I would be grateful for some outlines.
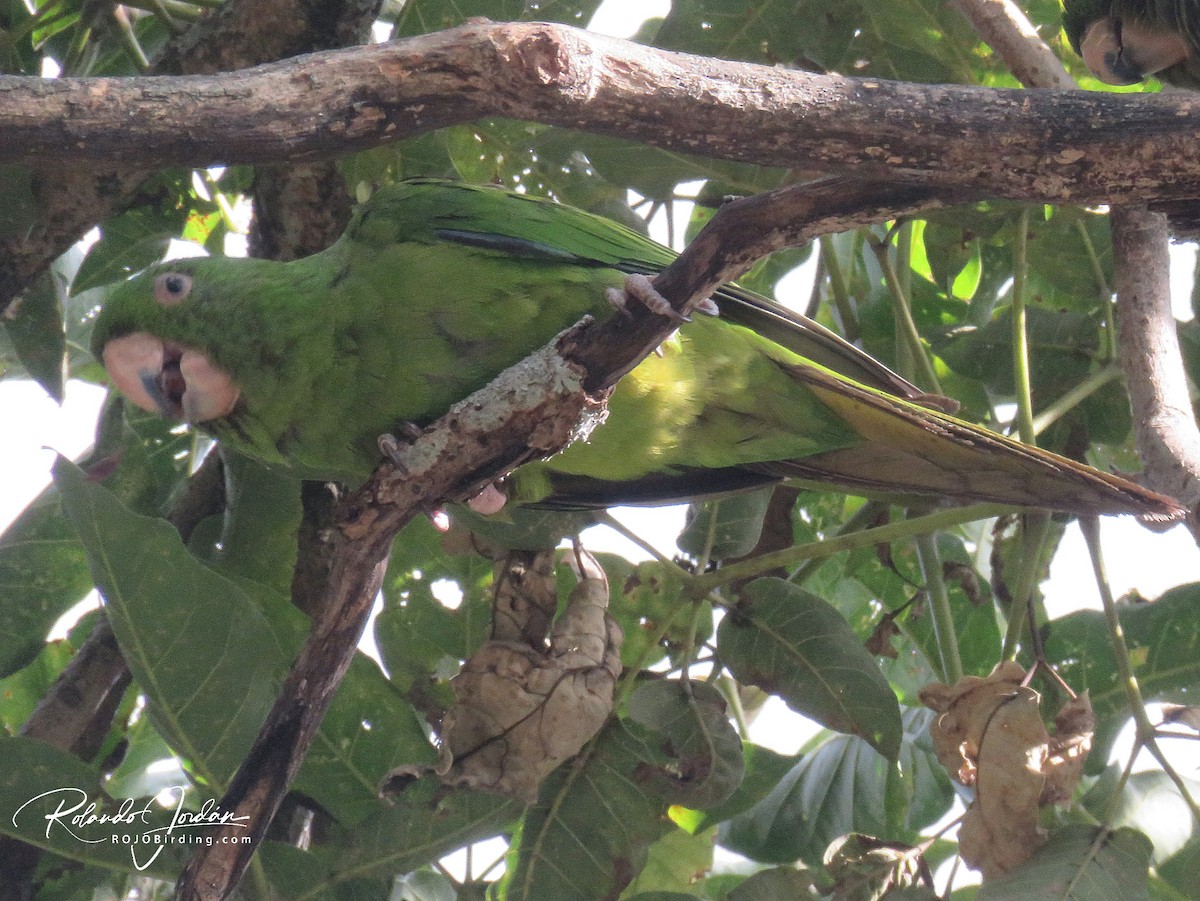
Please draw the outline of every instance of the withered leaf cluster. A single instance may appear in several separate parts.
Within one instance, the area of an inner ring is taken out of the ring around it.
[[[1086,693],[1066,703],[1055,717],[1055,734],[1051,736],[1044,725],[1039,708],[1040,696],[1026,684],[1026,672],[1019,664],[1005,660],[986,677],[967,676],[952,686],[939,683],[929,684],[919,693],[923,703],[939,713],[930,730],[939,762],[962,784],[975,787],[975,799],[965,814],[959,834],[960,851],[965,862],[982,872],[984,880],[993,879],[1026,862],[1046,839],[1038,823],[1040,806],[1070,800],[1091,744],[1095,721]]]
[[[560,615],[550,623],[557,604],[551,552],[540,553],[514,570],[511,566],[499,576],[493,613],[493,636],[466,661],[451,683],[455,701],[442,720],[442,739],[449,764],[443,779],[453,785],[469,785],[533,802],[543,779],[560,764],[577,754],[603,725],[612,710],[614,685],[620,673],[621,628],[608,614],[609,587],[602,569],[585,555],[577,555],[579,580]]]

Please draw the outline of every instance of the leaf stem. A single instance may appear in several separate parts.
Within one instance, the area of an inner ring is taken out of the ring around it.
[[[1002,659],[1015,659],[1019,643],[1027,621],[1032,597],[1041,569],[1043,544],[1049,532],[1050,515],[1043,510],[1024,515],[1021,522],[1022,552],[1021,564],[1008,615],[1008,622],[1002,650]]]
[[[989,503],[943,510],[857,532],[776,551],[693,577],[690,581],[690,590],[697,594],[705,594],[714,589],[738,580],[749,578],[777,567],[791,567],[808,560],[827,557],[837,553],[894,541],[904,540],[981,519],[992,518],[1014,512],[1017,508],[1007,505]]]
[[[1018,412],[1018,433],[1021,440],[1028,444],[1037,443],[1033,420],[1032,401],[1026,309],[1028,265],[1028,240],[1030,208],[1025,206],[1019,216],[1014,244],[1014,278],[1012,290],[1012,337],[1014,374]]]
[[[1092,240],[1082,219],[1076,219],[1076,228],[1085,247],[1104,305],[1106,332],[1106,338],[1104,359],[1110,361],[1115,360],[1117,356],[1115,313],[1115,306],[1112,289],[1109,284]]]
[[[876,238],[872,235],[868,240],[881,268],[892,304],[899,331],[914,360],[914,364],[920,368],[922,379],[925,383],[923,387],[935,393],[942,394],[940,383],[921,339],[912,315],[910,302],[901,282],[889,253],[889,245],[886,240]]]
[[[1164,755],[1156,740],[1156,728],[1151,722],[1136,677],[1125,639],[1116,604],[1109,584],[1100,545],[1098,516],[1080,516],[1080,527],[1087,545],[1103,607],[1116,667],[1125,692],[1135,730],[1134,757],[1143,746],[1156,759],[1163,771],[1175,785],[1196,823],[1200,824],[1200,807],[1190,793],[1186,784]]]
[[[1110,363],[1091,373],[1064,394],[1033,417],[1032,426],[1035,434],[1040,434],[1060,418],[1105,385],[1121,376],[1120,367],[1115,363]]]
[[[820,239],[820,247],[821,259],[828,274],[831,293],[835,308],[841,321],[841,325],[845,339],[852,342],[859,340],[860,333],[856,316],[850,302],[848,287],[844,272],[837,255],[837,251],[833,236],[824,234]]]
[[[964,674],[948,591],[943,577],[942,566],[935,535],[924,534],[917,537],[915,542],[932,616],[931,620],[941,660],[941,678],[945,683],[954,684],[961,680]]]

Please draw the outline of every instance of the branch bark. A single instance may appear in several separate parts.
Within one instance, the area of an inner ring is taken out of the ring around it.
[[[316,54],[216,77],[48,80],[0,76],[0,109],[4,109],[5,133],[0,162],[39,160],[50,165],[79,160],[189,166],[313,159],[496,115],[620,136],[679,151],[759,164],[851,172],[862,177],[976,190],[996,196],[1079,203],[1170,198],[1200,193],[1200,161],[1192,151],[1200,139],[1200,97],[1188,94],[1134,96],[1058,91],[1011,91],[943,85],[921,85],[807,73],[685,55],[550,24],[474,24],[398,42]]]
[[[1134,415],[1134,430],[1137,448],[1145,468],[1143,481],[1150,487],[1175,497],[1195,512],[1200,502],[1200,436],[1190,398],[1171,301],[1167,219],[1164,215],[1126,207],[1119,217],[1114,209],[1112,221],[1115,278],[1118,301],[1118,349]],[[1188,525],[1200,541],[1200,530],[1193,515]]]

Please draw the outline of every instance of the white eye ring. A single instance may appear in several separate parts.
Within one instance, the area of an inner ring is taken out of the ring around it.
[[[157,276],[154,281],[154,300],[159,304],[165,306],[173,306],[185,300],[190,293],[193,281],[190,275],[176,272],[167,272]]]

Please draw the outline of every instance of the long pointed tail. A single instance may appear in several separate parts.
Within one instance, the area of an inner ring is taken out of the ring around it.
[[[929,409],[839,379],[813,366],[782,364],[865,439],[865,444],[796,460],[765,464],[753,468],[776,475],[825,481],[860,490],[913,492],[957,499],[1025,505],[1082,514],[1131,513],[1147,521],[1168,522],[1183,518],[1188,511],[1174,500],[1119,477]]]

